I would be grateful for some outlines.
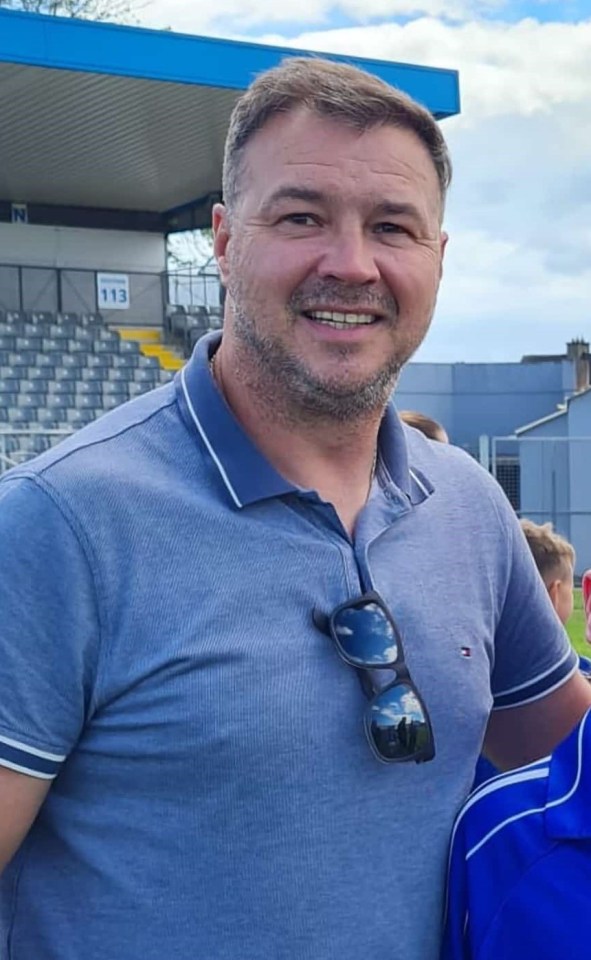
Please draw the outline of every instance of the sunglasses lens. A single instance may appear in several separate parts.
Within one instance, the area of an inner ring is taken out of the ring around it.
[[[404,683],[400,683],[383,691],[370,704],[366,718],[367,733],[373,747],[380,758],[386,761],[399,761],[416,759],[429,760],[434,756],[431,734],[423,708],[411,686]]]
[[[392,624],[379,604],[372,602],[364,602],[358,606],[351,604],[333,616],[333,630],[342,655],[351,665],[364,667],[393,665],[398,657],[397,637]]]

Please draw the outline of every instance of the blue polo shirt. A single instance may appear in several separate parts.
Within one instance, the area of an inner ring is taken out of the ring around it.
[[[175,382],[125,405],[1,480],[0,492],[0,764],[53,782],[40,814],[0,882],[0,950],[15,960],[160,960],[166,956],[200,960],[355,960],[365,956],[410,960],[436,960],[448,842],[455,813],[467,794],[490,710],[533,700],[564,681],[576,667],[511,510],[498,486],[468,456],[402,426],[390,405],[381,424],[376,481],[351,539],[330,504],[282,478],[245,435],[211,379],[207,358],[217,339],[205,338]],[[437,756],[425,765],[378,763],[366,742],[362,718],[367,704],[354,670],[343,663],[312,617],[370,589],[380,592],[402,632],[407,664],[431,716]]]
[[[591,711],[550,757],[493,779],[479,789],[467,802],[455,826],[450,862],[448,904],[442,960],[558,960],[589,960],[589,902],[591,891]]]

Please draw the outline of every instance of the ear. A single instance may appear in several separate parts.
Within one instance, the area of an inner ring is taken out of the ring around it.
[[[226,207],[220,203],[216,203],[212,209],[213,250],[218,266],[222,283],[227,286],[228,267],[227,248],[230,238],[229,222],[228,213]]]
[[[547,584],[547,590],[551,600],[553,606],[556,611],[557,608],[558,601],[559,595],[559,590],[561,583],[561,579],[556,579]]]

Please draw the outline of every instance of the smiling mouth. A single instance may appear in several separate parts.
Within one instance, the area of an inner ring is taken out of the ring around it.
[[[339,330],[350,329],[361,326],[368,326],[378,321],[380,318],[373,314],[357,313],[333,311],[304,311],[303,315],[317,323]]]

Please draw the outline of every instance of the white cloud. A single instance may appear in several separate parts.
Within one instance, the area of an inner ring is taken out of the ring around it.
[[[507,5],[508,0],[341,0],[336,3],[332,0],[287,0],[279,4],[274,0],[216,0],[215,4],[196,3],[191,0],[153,0],[141,12],[143,26],[159,28],[169,27],[177,32],[215,32],[215,24],[232,23],[235,31],[276,23],[305,24],[329,24],[331,16],[338,12],[360,23],[366,23],[379,18],[440,17],[450,21],[461,21],[499,11]]]

